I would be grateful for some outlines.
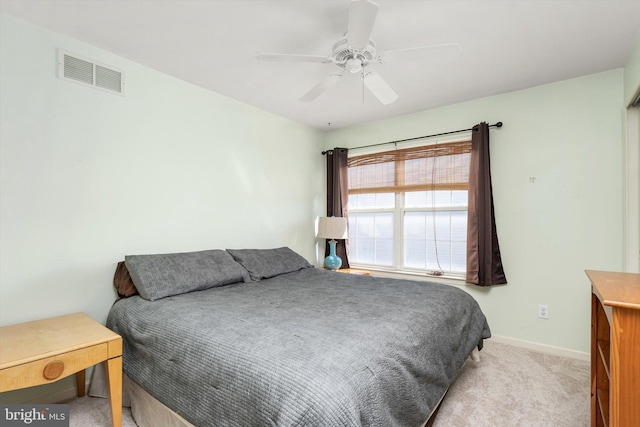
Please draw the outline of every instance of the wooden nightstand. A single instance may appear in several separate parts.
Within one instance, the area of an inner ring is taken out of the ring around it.
[[[0,327],[0,392],[9,391],[53,382],[76,373],[78,397],[85,395],[85,369],[98,363],[105,362],[110,396],[112,422],[114,427],[120,427],[122,423],[122,343],[121,337],[81,312],[42,320]]]
[[[372,272],[365,270],[356,269],[352,269],[348,268],[350,269],[339,269],[335,271],[346,274],[362,275],[366,276],[370,276]]]

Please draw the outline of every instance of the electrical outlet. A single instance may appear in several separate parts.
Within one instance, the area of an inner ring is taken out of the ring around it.
[[[537,317],[541,319],[549,319],[549,309],[548,305],[540,304],[539,304],[538,308],[538,312]]]

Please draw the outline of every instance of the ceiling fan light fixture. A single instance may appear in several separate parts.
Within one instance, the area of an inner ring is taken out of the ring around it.
[[[368,66],[373,63],[385,63],[384,53],[377,55],[376,43],[370,38],[377,14],[379,6],[371,0],[351,0],[349,8],[348,28],[343,37],[334,43],[331,56],[306,55],[294,54],[259,54],[257,59],[280,61],[311,62],[330,63],[340,68],[339,71],[331,74],[300,98],[301,102],[309,102],[314,100],[337,82],[345,75],[362,73],[363,88],[365,87],[384,105],[391,104],[399,98],[398,94],[386,83],[382,77]],[[398,49],[394,52],[412,52],[426,47]],[[449,46],[448,44],[428,46],[427,48]]]
[[[362,70],[362,62],[359,58],[355,57],[348,59],[345,65],[345,67],[349,72],[353,74],[358,73]]]

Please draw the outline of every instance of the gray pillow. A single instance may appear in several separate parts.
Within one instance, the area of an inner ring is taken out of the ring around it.
[[[165,297],[249,280],[247,273],[228,253],[222,250],[208,250],[198,252],[149,255],[133,255],[125,256],[125,263],[135,286],[142,298],[152,301]]]
[[[240,249],[242,250],[227,249],[234,259],[244,267],[248,272],[252,281],[256,281],[267,278],[273,277],[277,275],[296,271],[307,268],[313,268],[313,266],[303,257],[287,247],[271,249]]]

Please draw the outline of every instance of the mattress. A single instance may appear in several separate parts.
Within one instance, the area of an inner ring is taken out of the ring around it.
[[[241,283],[169,297],[151,302],[137,296],[118,301],[110,311],[107,326],[123,336],[123,361],[126,375],[153,397],[195,426],[287,426],[292,425],[353,426],[391,426],[420,425],[430,416],[468,356],[491,333],[485,317],[474,299],[461,289],[442,284],[342,274],[311,268],[255,282]]]

